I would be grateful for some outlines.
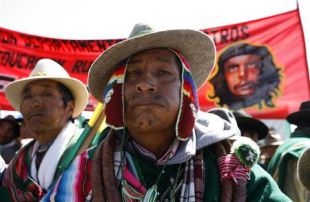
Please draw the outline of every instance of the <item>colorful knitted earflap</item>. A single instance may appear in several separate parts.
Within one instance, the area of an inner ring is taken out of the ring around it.
[[[174,50],[168,49],[171,51],[178,57],[182,65],[181,70],[182,77],[181,78],[181,88],[180,105],[177,119],[176,128],[176,137],[180,140],[184,141],[188,139],[191,135],[196,120],[196,116],[199,109],[198,100],[194,81],[190,71],[189,65],[186,61],[184,57],[178,52]],[[106,121],[107,125],[115,129],[120,129],[124,128],[124,94],[123,92],[126,68],[126,64],[122,63],[113,74],[110,79],[104,91],[103,95],[103,99],[105,106]]]
[[[182,67],[181,68],[182,75],[181,80],[181,98],[179,111],[177,119],[176,128],[176,135],[179,140],[184,141],[188,139],[192,134],[192,131],[194,127],[199,107],[195,84],[194,80],[190,71],[190,67],[186,60],[182,55],[182,54],[175,50],[170,49],[179,59],[181,63]]]
[[[123,93],[123,87],[125,75],[125,64],[121,64],[115,71],[111,77],[109,81],[104,90],[103,97],[103,102],[105,106],[106,124],[112,128],[115,129],[120,129],[124,128],[124,114]]]

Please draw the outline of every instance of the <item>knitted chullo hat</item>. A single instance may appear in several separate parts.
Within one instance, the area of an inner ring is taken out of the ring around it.
[[[195,85],[200,87],[209,75],[214,65],[215,55],[215,46],[211,38],[203,32],[192,30],[170,30],[155,32],[150,26],[146,25],[138,24],[134,28],[128,39],[112,46],[99,56],[90,68],[88,82],[90,91],[95,98],[106,105],[105,111],[107,124],[113,128],[120,129],[125,126],[124,117],[124,112],[123,87],[126,70],[127,61],[133,55],[142,51],[159,48],[166,48],[172,51],[180,60],[182,64],[181,70],[182,74],[181,80],[182,84],[181,89],[181,93],[180,108],[177,120],[176,129],[176,136],[181,140],[185,140],[189,137],[194,126],[196,114],[198,110],[198,103]]]

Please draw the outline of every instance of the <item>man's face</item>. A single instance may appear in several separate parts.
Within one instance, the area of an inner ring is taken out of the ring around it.
[[[22,100],[20,108],[26,125],[36,134],[43,134],[47,132],[55,133],[57,131],[61,131],[62,129],[68,121],[72,114],[73,108],[73,101],[68,102],[68,104],[65,108],[61,94],[56,82],[51,80],[38,80],[27,84],[22,93]]]
[[[259,69],[260,57],[256,55],[252,55],[248,54],[246,55],[242,55],[233,57],[227,60],[224,65],[224,74],[227,85],[232,94],[243,97],[252,95],[255,91],[256,89],[256,85],[259,75],[260,71]]]
[[[125,81],[125,87],[124,91],[125,97],[125,122],[129,129],[134,129],[135,131],[148,132],[161,131],[170,130],[174,128],[178,112],[180,99],[180,88],[181,84],[180,77],[180,68],[178,65],[176,57],[173,53],[166,49],[151,49],[153,50],[144,51],[133,56],[131,58],[128,64]]]
[[[0,124],[0,144],[6,144],[12,141],[16,136],[16,134],[14,134],[14,126],[8,121],[1,121]]]

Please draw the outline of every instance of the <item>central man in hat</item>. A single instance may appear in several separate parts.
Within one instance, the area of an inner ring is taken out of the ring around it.
[[[272,201],[290,201],[279,190],[273,180],[258,165],[254,166],[252,172],[235,157],[233,164],[238,166],[238,175],[232,169],[220,176],[216,161],[222,154],[225,162],[225,158],[230,159],[226,154],[223,141],[227,138],[235,135],[236,131],[232,129],[231,125],[215,115],[199,111],[199,107],[196,90],[206,79],[210,73],[214,64],[215,52],[215,46],[209,36],[201,32],[192,30],[173,30],[154,32],[150,26],[138,24],[134,28],[129,38],[107,49],[93,64],[89,72],[89,87],[91,92],[97,100],[103,102],[105,106],[106,122],[109,127],[102,133],[102,141],[97,147],[90,149],[79,157],[67,172],[60,179],[53,190],[45,196],[46,201],[50,200],[83,201],[92,199],[92,201],[208,201],[230,200],[233,196],[235,201],[257,201],[261,199]],[[232,185],[233,181],[239,182],[240,186],[234,186],[241,189],[231,192],[233,186],[221,185],[221,179],[230,181]],[[91,179],[91,187],[87,184]],[[244,183],[249,179],[248,186]],[[249,149],[247,152],[254,156]]]
[[[5,90],[5,95],[12,106],[18,111],[22,113],[24,122],[29,128],[36,135],[36,139],[21,149],[5,170],[2,181],[0,185],[0,195],[1,201],[11,201],[26,202],[39,201],[60,175],[64,168],[62,163],[66,161],[70,162],[70,156],[74,156],[73,149],[76,145],[75,143],[80,136],[82,131],[73,123],[73,119],[79,115],[84,109],[88,100],[88,92],[85,85],[77,79],[71,78],[64,68],[54,61],[49,59],[40,59],[34,68],[29,77],[20,79],[13,82],[8,85]]]

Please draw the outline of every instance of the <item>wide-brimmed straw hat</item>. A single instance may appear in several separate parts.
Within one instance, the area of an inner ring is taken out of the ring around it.
[[[298,161],[297,167],[298,177],[300,181],[305,187],[306,189],[310,191],[310,147],[303,152]]]
[[[185,29],[168,30],[155,32],[154,29],[147,25],[141,24],[136,24],[128,39],[120,42],[112,46],[103,52],[94,62],[91,66],[89,72],[88,83],[90,91],[95,98],[102,103],[102,97],[103,91],[109,79],[119,63],[134,54],[145,50],[157,48],[170,48],[179,51],[185,57],[191,68],[191,72],[195,81],[197,87],[200,87],[208,77],[214,65],[215,57],[215,46],[211,38],[206,34],[200,31]]]
[[[22,92],[25,86],[29,83],[34,81],[43,79],[46,80],[52,80],[61,83],[67,87],[71,92],[74,98],[74,108],[72,116],[75,117],[79,115],[85,108],[87,104],[89,95],[86,87],[80,80],[70,77],[67,71],[60,65],[54,61],[50,59],[42,59],[37,62],[29,77],[20,79],[12,82],[5,88],[5,95],[8,100],[13,107],[18,111],[20,111],[20,106],[22,99]]]
[[[306,102],[302,102],[300,106],[299,111],[295,112],[292,113],[288,115],[287,119],[291,124],[300,125],[308,123],[308,126],[310,126],[310,101],[304,101]]]
[[[264,139],[267,136],[269,128],[261,121],[257,119],[250,116],[250,115],[243,111],[234,111],[233,113],[236,119],[238,126],[242,132],[246,127],[247,129],[249,128],[253,130],[258,132],[258,139],[260,140]]]

